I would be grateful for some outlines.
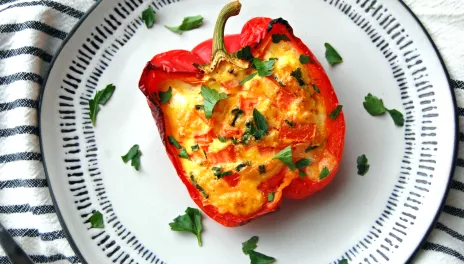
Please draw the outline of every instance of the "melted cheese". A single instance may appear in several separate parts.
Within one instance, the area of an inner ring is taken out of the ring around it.
[[[282,87],[271,77],[256,76],[239,88],[238,83],[256,70],[240,70],[227,63],[223,63],[214,75],[203,84],[227,94],[229,99],[222,100],[215,106],[212,119],[206,119],[203,111],[194,109],[196,105],[203,105],[204,100],[200,94],[201,85],[194,85],[176,80],[170,80],[163,83],[163,90],[173,87],[172,97],[167,104],[162,105],[168,134],[174,136],[193,158],[191,160],[181,159],[182,167],[188,175],[193,175],[197,183],[209,196],[204,198],[204,203],[214,205],[219,212],[243,216],[252,214],[260,210],[267,202],[267,196],[259,187],[285,167],[281,161],[271,159],[284,147],[278,136],[286,119],[294,123],[315,124],[317,129],[315,144],[323,144],[325,140],[324,122],[327,114],[311,86],[311,80],[305,66],[298,61],[300,55],[290,42],[281,41],[277,44],[272,43],[264,56],[264,60],[271,58],[277,58],[273,72],[276,79],[286,86]],[[200,143],[200,150],[191,150],[191,146],[198,144],[197,136],[206,135],[212,131],[214,135],[220,135],[226,131],[239,129],[240,136],[233,136],[239,140],[247,122],[253,120],[252,111],[248,110],[236,120],[235,127],[230,126],[233,119],[231,111],[239,106],[243,99],[251,99],[255,101],[254,108],[258,109],[266,118],[270,132],[259,141],[251,140],[248,145],[239,144],[234,145],[230,139],[224,143],[215,138],[208,143]],[[320,171],[325,167],[331,168],[335,158],[317,149],[308,153],[302,151],[294,152],[294,158],[309,158],[314,161],[306,170],[310,178],[317,181]],[[240,178],[236,186],[231,186],[224,178],[218,179],[214,174],[213,167],[221,167],[224,172],[231,171]],[[288,171],[275,189],[275,197],[280,199],[282,191],[294,178],[298,177],[298,172],[292,173]],[[290,75],[297,67],[301,70],[306,87],[301,87],[296,79]],[[286,108],[279,104],[282,91],[293,97]],[[243,162],[251,162],[238,173],[236,167]],[[258,165],[265,165],[267,172],[260,174]],[[229,148],[233,148],[234,158],[225,153]],[[303,145],[303,149],[314,142],[309,142]],[[219,160],[219,164],[213,164],[212,160]],[[208,158],[204,157],[203,150],[207,153]]]

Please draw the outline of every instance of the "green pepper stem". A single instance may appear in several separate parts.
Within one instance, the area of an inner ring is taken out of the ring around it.
[[[212,44],[212,51],[213,59],[218,51],[222,51],[228,53],[225,46],[224,39],[224,35],[225,25],[227,21],[230,17],[235,16],[239,14],[241,9],[241,4],[238,0],[229,3],[225,6],[224,6],[220,12],[215,26]]]
[[[225,46],[224,39],[224,33],[225,25],[227,21],[230,17],[235,16],[239,14],[241,9],[241,3],[237,0],[226,5],[220,12],[215,26],[212,44],[212,56],[210,64],[204,65],[194,65],[199,69],[206,74],[212,73],[219,66],[222,61],[227,61],[240,68],[246,69],[249,67],[249,63],[247,61],[241,60],[229,54]]]

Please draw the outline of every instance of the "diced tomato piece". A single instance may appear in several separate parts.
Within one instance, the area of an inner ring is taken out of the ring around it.
[[[226,148],[218,152],[214,153],[208,153],[208,158],[212,164],[227,163],[235,162],[236,156],[236,154],[234,150],[234,146],[231,145]]]
[[[210,130],[208,133],[197,135],[194,136],[195,140],[198,144],[210,144],[208,143],[212,142],[213,138],[215,138],[215,134],[213,130]]]
[[[272,147],[260,146],[258,146],[258,148],[260,155],[264,156],[268,156],[275,155],[277,152],[276,148]]]
[[[280,89],[278,95],[278,103],[280,107],[287,108],[296,98],[296,96],[286,89]]]
[[[221,129],[220,134],[219,132],[220,136],[228,138],[235,137],[239,137],[243,134],[242,133],[241,129],[237,128],[226,128],[222,130]]]
[[[223,179],[227,182],[230,187],[234,187],[238,184],[240,179],[240,175],[237,173],[235,173],[230,176],[226,176],[221,179]]]
[[[287,167],[283,167],[282,169],[266,181],[261,183],[258,187],[258,189],[264,192],[273,192],[281,185],[287,171]]]
[[[282,125],[280,130],[279,139],[286,139],[291,140],[297,142],[311,142],[314,140],[316,131],[316,125],[314,124],[297,124],[296,123],[294,127],[291,127],[286,124],[282,124]]]
[[[258,102],[258,99],[256,98],[248,98],[240,97],[240,107],[243,111],[247,112],[252,111]]]

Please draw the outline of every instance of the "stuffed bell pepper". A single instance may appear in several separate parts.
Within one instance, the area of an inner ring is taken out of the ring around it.
[[[221,10],[215,26],[213,38],[200,44],[191,51],[183,50],[173,50],[154,56],[144,69],[138,86],[146,97],[169,157],[195,203],[209,216],[224,226],[233,227],[242,225],[260,216],[276,210],[283,198],[300,199],[307,197],[328,185],[337,173],[343,152],[345,128],[344,114],[339,107],[337,97],[322,66],[304,43],[294,35],[291,27],[286,20],[261,17],[251,19],[244,26],[240,34],[224,36],[225,24],[229,17],[239,15],[241,4],[237,1],[228,4]]]

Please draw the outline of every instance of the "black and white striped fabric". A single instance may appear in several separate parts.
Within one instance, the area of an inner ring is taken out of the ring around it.
[[[39,91],[53,56],[72,28],[92,5],[95,0],[63,0],[59,1],[35,0],[0,0],[0,221],[9,231],[36,263],[80,263],[67,242],[56,215],[50,196],[41,161],[39,145],[37,111]],[[464,154],[461,150],[464,146],[464,134],[460,132],[460,152],[455,175],[447,202],[434,229],[415,259],[416,263],[464,263]],[[464,0],[447,0],[440,4],[440,0],[406,0],[431,30],[448,64],[453,78],[464,80],[464,64],[462,39],[452,46],[448,45],[449,39],[464,38]],[[458,99],[460,122],[460,127],[464,129],[464,81],[454,80],[453,85]],[[0,264],[10,263],[0,248]],[[448,13],[442,13],[445,7],[452,7],[449,11],[454,22],[450,23]],[[449,32],[438,27],[440,23],[446,28],[452,27],[455,31]],[[455,63],[455,58],[461,56],[460,63]]]

